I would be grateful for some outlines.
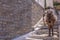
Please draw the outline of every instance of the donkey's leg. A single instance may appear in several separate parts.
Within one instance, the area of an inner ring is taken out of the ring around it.
[[[53,30],[53,26],[52,29],[52,37],[54,35]]]
[[[49,27],[49,36],[51,36],[51,29]]]

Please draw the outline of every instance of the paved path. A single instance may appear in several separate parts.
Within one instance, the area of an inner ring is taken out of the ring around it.
[[[44,26],[42,27],[34,33],[30,35],[30,36],[25,39],[28,40],[59,40],[59,28],[58,30],[60,23],[60,17],[59,17],[57,22],[54,27],[54,36],[48,37],[48,28]]]
[[[58,34],[57,29],[54,29],[54,36],[52,37],[48,37],[48,29],[46,28],[47,29],[44,28],[39,30],[38,30],[34,33],[30,35],[30,36],[25,39],[30,40],[36,40],[34,39],[41,40],[49,40],[53,39],[54,40],[58,40]]]
[[[38,30],[33,31],[29,33],[22,36],[20,36],[17,38],[11,39],[14,40],[53,40],[51,39],[56,40],[60,40],[58,39],[59,35],[58,37],[58,32],[57,25],[55,25],[54,30],[54,36],[52,37],[48,37],[48,28],[44,26],[38,25],[40,28],[41,29],[35,28],[38,29]],[[60,22],[59,21],[59,23],[60,23]]]

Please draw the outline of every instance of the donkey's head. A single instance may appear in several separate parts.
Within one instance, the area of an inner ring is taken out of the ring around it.
[[[49,7],[50,8],[46,9],[46,14],[50,15],[54,13],[53,12],[51,8]]]
[[[53,13],[53,8],[49,6],[50,7],[47,7],[45,11],[47,11],[45,12],[49,14]]]

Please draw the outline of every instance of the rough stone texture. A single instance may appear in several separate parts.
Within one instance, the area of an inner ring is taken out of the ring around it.
[[[44,12],[42,11],[44,10],[39,4],[34,1],[33,0],[32,7],[32,24],[33,26],[39,21],[42,16]]]
[[[41,9],[39,5],[36,5],[38,4],[30,0],[0,0],[0,39],[3,40],[12,40],[10,39],[15,37],[26,33],[32,31],[32,25],[33,25],[41,18],[40,15],[42,14]],[[32,3],[33,3],[33,4],[32,5]],[[40,14],[40,12],[41,12],[41,13]]]

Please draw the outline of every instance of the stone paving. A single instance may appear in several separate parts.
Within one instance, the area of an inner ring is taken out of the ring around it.
[[[28,40],[59,40],[58,36],[58,32],[57,28],[55,29],[54,27],[54,36],[52,37],[53,36],[49,37],[48,36],[48,28],[46,27],[47,28],[42,27],[44,28],[38,30],[32,34],[31,33],[30,37],[25,38]]]
[[[60,17],[58,17],[58,20],[54,27],[54,36],[49,37],[48,34],[48,28],[44,26],[43,26],[38,30],[32,34],[31,33],[30,37],[25,38],[28,40],[59,40],[59,28],[58,30],[60,23],[60,18],[59,20]]]

